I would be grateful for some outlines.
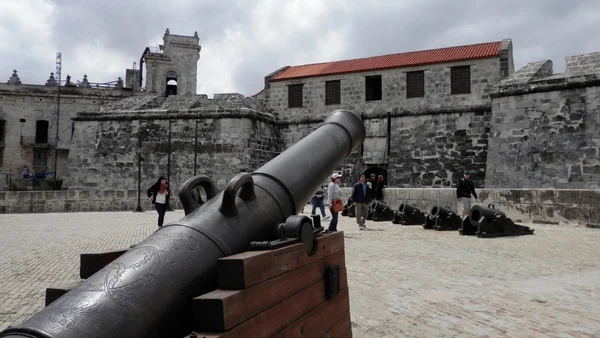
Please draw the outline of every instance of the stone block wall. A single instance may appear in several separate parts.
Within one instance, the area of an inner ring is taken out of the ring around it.
[[[131,89],[105,89],[61,86],[61,94],[59,122],[59,142],[56,144],[57,121],[56,86],[33,85],[23,84],[19,85],[0,83],[0,120],[4,126],[4,139],[0,141],[0,159],[0,172],[8,172],[18,178],[24,165],[32,168],[34,161],[34,148],[46,149],[46,165],[38,168],[47,171],[54,171],[55,156],[54,147],[59,146],[57,171],[60,179],[66,172],[66,167],[72,135],[73,125],[71,118],[75,117],[77,113],[83,110],[93,111],[99,109],[102,105],[129,97],[135,94]],[[41,120],[48,121],[48,142],[44,144],[35,144],[36,128],[36,122]]]
[[[531,63],[498,84],[493,95],[492,114],[485,184],[487,188],[517,187],[522,188],[560,188],[565,189],[600,188],[600,96],[600,53],[567,57],[567,68],[564,74],[553,74],[551,60]]]
[[[566,190],[544,189],[484,189],[478,191],[478,200],[473,202],[473,204],[488,206],[490,203],[503,212],[515,222],[572,225],[582,225],[592,227],[600,227],[600,190]],[[403,203],[414,205],[426,213],[435,205],[439,205],[450,208],[456,212],[460,211],[455,189],[439,188],[420,189],[416,188],[386,188],[384,192],[384,202],[395,210]],[[351,196],[351,188],[342,188],[342,193],[345,201]]]
[[[40,191],[12,191],[0,192],[0,213],[33,213],[56,212],[78,212],[101,211],[134,211],[137,206],[137,190],[111,189],[109,190],[84,190]],[[147,202],[145,198],[144,191],[142,191],[141,202],[142,209],[146,211],[154,211],[153,205]],[[178,198],[172,198],[170,201],[172,209],[182,209],[182,206]]]
[[[446,108],[457,109],[489,105],[492,86],[504,78],[505,69],[501,65],[501,60],[497,58],[431,65],[417,67],[396,69],[337,75],[282,81],[270,82],[268,88],[260,96],[267,107],[272,110],[277,112],[281,121],[296,121],[310,118],[323,120],[329,113],[337,109],[346,109],[369,117],[391,113],[395,115],[402,113]],[[451,95],[450,86],[450,67],[471,65],[471,94]],[[406,73],[418,70],[425,70],[425,97],[406,98]],[[365,76],[382,75],[382,99],[378,101],[365,101]],[[332,80],[341,80],[341,104],[335,105],[325,105],[325,82]],[[304,83],[303,93],[304,97],[302,108],[288,108],[288,84]]]
[[[164,106],[176,106],[186,99],[178,96],[162,101],[156,109],[141,108],[136,111],[117,109],[111,112],[93,113],[83,113],[77,118],[73,141],[74,145],[69,161],[69,174],[64,185],[70,189],[137,189],[138,153],[141,152],[141,185],[144,192],[162,175],[170,177],[171,192],[175,194],[182,183],[193,176],[195,167],[197,175],[207,175],[222,189],[233,176],[242,171],[253,171],[274,157],[281,149],[277,130],[271,115],[260,111],[244,111],[234,104],[232,108],[224,109],[209,106],[215,103],[204,96],[199,96],[180,109],[166,112],[159,109]],[[232,100],[237,95],[221,97],[217,95],[217,100]],[[195,110],[187,109],[192,105],[206,106]]]

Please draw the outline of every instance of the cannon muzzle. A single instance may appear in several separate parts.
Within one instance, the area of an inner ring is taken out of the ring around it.
[[[501,211],[497,209],[491,208],[490,207],[486,208],[482,206],[478,205],[474,205],[471,209],[469,213],[469,220],[473,226],[477,226],[482,218],[485,218],[486,221],[489,222],[495,219],[501,219],[506,218],[506,215]]]
[[[60,338],[141,337],[181,337],[190,332],[191,314],[189,310],[192,298],[216,289],[218,259],[248,250],[251,242],[270,240],[277,238],[277,226],[298,213],[320,185],[350,153],[358,149],[365,139],[365,127],[360,118],[349,111],[337,110],[330,114],[318,128],[294,145],[252,173],[240,173],[229,182],[222,192],[207,177],[199,176],[193,177],[182,185],[180,196],[189,196],[189,190],[201,186],[205,188],[207,200],[196,205],[186,200],[185,207],[186,216],[179,221],[164,226],[67,293],[17,327],[11,327],[0,333],[0,337]]]

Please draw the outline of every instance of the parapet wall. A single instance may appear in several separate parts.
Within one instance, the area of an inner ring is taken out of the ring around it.
[[[516,222],[573,225],[584,225],[592,227],[600,227],[600,190],[564,190],[542,189],[483,189],[478,192],[479,200],[473,203],[484,205],[493,204]],[[137,205],[137,190],[128,190],[113,189],[109,190],[84,190],[0,192],[0,213],[78,212],[87,211],[134,211]],[[411,189],[389,188],[384,190],[384,202],[396,210],[402,202],[414,205],[424,211],[429,211],[432,206],[437,204],[457,210],[458,205],[454,189],[440,188]],[[141,190],[141,205],[144,211],[154,211],[153,205],[147,202],[145,190]],[[179,200],[175,195],[171,199],[172,209],[183,209]],[[341,188],[345,202],[351,194],[351,188]]]
[[[525,188],[596,189],[600,188],[600,91],[600,52],[566,58],[567,67],[564,74],[554,74],[551,60],[530,63],[495,86],[492,95],[492,112],[486,165],[485,188],[501,188],[509,186]]]
[[[600,190],[566,190],[544,189],[483,189],[477,191],[479,199],[472,203],[486,206],[492,204],[516,222],[573,225],[583,225],[593,227],[600,227]],[[416,206],[423,211],[428,212],[435,205],[447,206],[458,212],[459,205],[455,189],[413,189],[389,188],[384,190],[384,203],[397,210],[400,204],[405,203]],[[351,194],[351,188],[342,188],[342,194],[346,202]]]

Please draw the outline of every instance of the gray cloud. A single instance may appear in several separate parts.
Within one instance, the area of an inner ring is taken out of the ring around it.
[[[17,68],[24,83],[43,83],[54,68],[54,55],[57,50],[63,52],[63,78],[68,73],[77,81],[87,72],[91,81],[102,82],[111,81],[124,74],[124,70],[138,60],[145,47],[161,44],[164,30],[168,27],[173,34],[192,34],[197,31],[201,39],[202,50],[198,68],[198,92],[211,95],[216,92],[237,92],[250,95],[262,89],[264,76],[281,66],[328,61],[513,38],[515,66],[520,67],[529,62],[547,59],[553,60],[557,72],[563,71],[565,56],[600,51],[600,2],[593,0],[570,2],[559,0],[547,0],[543,2],[508,0],[503,1],[473,0],[449,1],[445,0],[363,1],[319,0],[287,1],[264,0],[260,1],[240,0],[219,2],[183,0],[159,1],[154,0],[106,1],[74,0],[24,0],[11,5],[0,16],[0,75],[8,79],[13,68]]]

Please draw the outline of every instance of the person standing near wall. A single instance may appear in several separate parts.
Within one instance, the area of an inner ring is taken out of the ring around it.
[[[468,215],[471,207],[471,195],[477,200],[477,195],[475,191],[473,182],[470,180],[471,172],[465,171],[462,179],[458,181],[456,193],[458,201],[462,203],[462,217]]]
[[[167,178],[164,176],[160,176],[155,184],[150,187],[147,191],[148,201],[153,203],[159,216],[158,217],[158,227],[162,227],[166,210],[169,203],[169,196],[170,196]]]
[[[378,201],[383,201],[383,190],[386,186],[384,180],[383,175],[379,175],[375,184],[374,189],[374,199]]]
[[[371,202],[372,198],[372,188],[365,181],[365,176],[364,174],[360,176],[359,182],[355,184],[353,189],[352,196],[353,204],[355,208],[356,220],[359,226],[359,230],[366,230],[366,219],[368,215],[369,211],[369,206]]]

